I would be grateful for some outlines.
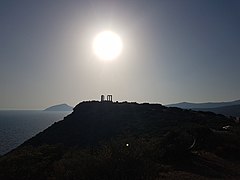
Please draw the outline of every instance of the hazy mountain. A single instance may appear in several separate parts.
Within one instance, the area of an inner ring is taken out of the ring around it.
[[[82,102],[75,107],[72,113],[62,120],[55,123],[47,129],[28,140],[19,147],[6,155],[0,158],[0,179],[111,179],[159,179],[163,178],[174,179],[200,179],[213,178],[217,179],[221,178],[236,179],[240,178],[240,127],[232,120],[224,116],[208,112],[199,112],[195,111],[163,106],[159,104],[150,104],[99,102]],[[227,131],[223,129],[224,126],[232,127]]]
[[[208,111],[213,112],[218,114],[222,114],[227,116],[231,116],[240,117],[240,105],[234,105],[230,106],[226,106],[215,108],[197,108],[193,110],[206,111]]]
[[[73,109],[74,108],[66,104],[58,104],[60,105],[55,105],[47,108],[43,111],[72,111]]]
[[[235,100],[237,101],[223,102],[216,102],[200,103],[195,103],[183,102],[174,104],[170,104],[166,106],[168,107],[176,107],[185,109],[189,109],[204,108],[216,108],[220,107],[236,105],[240,105],[240,100]]]

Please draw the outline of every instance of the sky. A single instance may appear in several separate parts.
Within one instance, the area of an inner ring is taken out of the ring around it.
[[[127,101],[146,102],[166,104],[185,101],[192,102],[227,101],[240,99],[240,0],[116,0],[40,0],[0,0],[0,109],[42,109],[55,104],[66,103],[73,106],[84,100],[100,100],[100,94],[113,94],[113,101]],[[109,62],[102,61],[94,55],[92,48],[93,38],[102,30],[110,30],[116,33],[121,37],[124,45],[122,53],[116,60]]]

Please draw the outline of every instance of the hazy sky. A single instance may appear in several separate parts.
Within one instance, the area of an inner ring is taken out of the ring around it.
[[[113,94],[113,99],[120,101],[155,102],[164,104],[183,101],[197,102],[216,101],[224,101],[240,99],[240,0],[87,0],[67,0],[0,0],[0,109],[41,109],[53,104],[64,103],[75,105],[81,101],[86,100],[100,99],[100,94]],[[119,34],[122,38],[124,45],[123,53],[115,61],[107,62],[101,61],[93,54],[91,46],[94,36],[103,30],[111,30]]]

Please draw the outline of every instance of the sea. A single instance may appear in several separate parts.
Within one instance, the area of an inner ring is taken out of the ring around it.
[[[17,111],[13,110],[1,110],[0,113],[0,155],[3,155],[12,150],[21,144],[25,141],[34,136],[45,129],[50,126],[55,122],[62,120],[66,116],[72,112],[68,111],[36,111],[30,110],[32,111],[20,110]]]

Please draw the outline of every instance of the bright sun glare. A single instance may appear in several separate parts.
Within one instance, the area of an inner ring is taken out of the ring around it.
[[[104,31],[100,33],[94,38],[93,45],[93,50],[96,55],[102,60],[112,60],[116,58],[120,55],[122,51],[123,45],[122,41],[118,34],[115,33],[111,31]]]

